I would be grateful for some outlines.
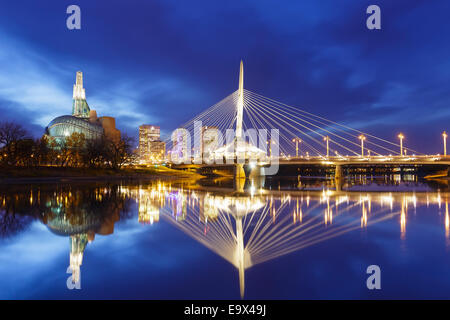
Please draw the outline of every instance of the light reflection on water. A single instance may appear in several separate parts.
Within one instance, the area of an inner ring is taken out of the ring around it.
[[[119,222],[136,220],[142,225],[153,225],[163,223],[176,227],[173,232],[181,232],[224,259],[235,268],[240,297],[246,297],[246,271],[258,265],[266,263],[325,242],[335,242],[338,237],[359,230],[365,231],[385,221],[393,221],[398,225],[397,235],[403,243],[408,237],[408,221],[424,208],[431,209],[436,215],[443,216],[439,228],[443,231],[445,246],[449,247],[450,222],[448,204],[450,195],[447,190],[445,181],[422,184],[414,178],[410,180],[378,178],[370,180],[358,178],[344,182],[344,188],[338,190],[333,184],[333,180],[313,179],[302,179],[296,178],[279,181],[266,181],[261,184],[247,184],[245,192],[237,192],[231,181],[205,182],[204,186],[185,183],[166,183],[160,182],[138,183],[17,185],[0,187],[0,249],[28,232],[27,226],[38,221],[47,227],[48,232],[69,238],[66,260],[70,267],[73,282],[77,282],[81,276],[85,253],[98,236],[114,237],[113,233]],[[0,260],[2,264],[14,263],[14,256],[8,261]],[[0,296],[5,298],[9,296],[0,289]],[[67,269],[63,268],[59,271],[64,275]],[[369,191],[360,191],[363,185]],[[19,292],[16,297],[26,297]],[[448,262],[448,255],[442,260]]]

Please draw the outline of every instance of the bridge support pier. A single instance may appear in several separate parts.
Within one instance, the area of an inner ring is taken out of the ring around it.
[[[243,164],[238,164],[240,163],[236,164],[235,163],[234,171],[234,175],[235,179],[240,179],[244,178],[245,180],[245,172],[243,166]]]
[[[235,191],[239,192],[243,192],[246,178],[244,169],[242,164],[237,163],[234,168],[234,177]]]
[[[341,179],[343,178],[342,173],[342,166],[340,165],[336,165],[335,168],[335,179]]]
[[[265,170],[263,166],[254,165],[253,168],[251,168],[249,176],[249,178],[253,187],[258,188],[258,189],[264,187],[265,181]]]
[[[342,191],[343,182],[343,178],[342,167],[341,165],[336,165],[335,168],[335,181],[336,191],[340,192],[341,191]]]
[[[265,172],[264,167],[256,165],[250,170],[249,178],[252,179],[259,177],[261,177],[265,176]]]

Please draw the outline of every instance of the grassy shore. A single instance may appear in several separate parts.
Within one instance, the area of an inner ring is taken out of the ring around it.
[[[42,167],[30,168],[0,168],[0,183],[9,183],[17,181],[40,181],[95,180],[124,179],[160,179],[164,180],[175,179],[198,179],[203,177],[195,173],[171,169],[163,166],[156,167],[127,167],[119,170],[107,169],[83,168]]]

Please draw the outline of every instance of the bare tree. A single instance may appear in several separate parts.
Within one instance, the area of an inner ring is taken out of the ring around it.
[[[81,155],[82,160],[84,165],[89,167],[96,168],[104,166],[106,159],[106,154],[107,140],[104,134],[101,138],[95,139],[90,139],[86,140],[85,146]]]
[[[3,147],[10,145],[15,142],[29,137],[29,135],[27,131],[21,125],[11,122],[3,122],[1,123],[0,124],[0,146]]]
[[[119,169],[123,167],[123,166],[132,162],[133,156],[132,148],[133,142],[133,138],[126,136],[128,135],[123,135],[119,141],[108,140],[107,145],[107,159],[110,164],[111,168],[115,169]]]
[[[16,165],[19,160],[18,158],[19,148],[21,153],[23,153],[23,148],[21,148],[25,145],[20,143],[20,142],[29,138],[29,133],[20,125],[15,123],[9,122],[2,122],[0,125],[0,147],[2,150],[2,162],[8,165]],[[21,144],[20,146],[17,144]]]

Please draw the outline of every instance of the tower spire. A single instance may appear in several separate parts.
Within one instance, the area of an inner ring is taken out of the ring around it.
[[[244,95],[243,88],[243,79],[244,75],[243,62],[241,59],[240,66],[239,84],[238,93],[237,109],[236,128],[236,137],[239,141],[242,137],[242,132],[243,112],[243,93]]]
[[[77,71],[76,76],[76,83],[74,84],[73,91],[73,99],[86,99],[85,90],[83,87],[83,75],[81,71]]]
[[[90,109],[86,101],[86,97],[85,90],[83,86],[83,75],[81,71],[77,71],[76,76],[76,82],[73,87],[73,96],[72,115],[78,117],[85,118],[89,118]]]

